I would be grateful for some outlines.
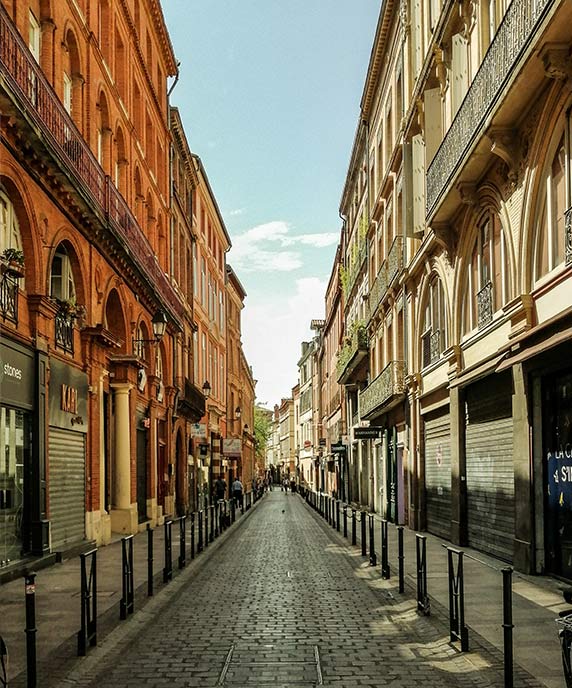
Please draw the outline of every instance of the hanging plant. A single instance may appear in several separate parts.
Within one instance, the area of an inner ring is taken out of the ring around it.
[[[24,261],[24,254],[22,250],[10,247],[5,249],[0,256],[2,263],[2,273],[18,278],[23,277],[25,272]]]

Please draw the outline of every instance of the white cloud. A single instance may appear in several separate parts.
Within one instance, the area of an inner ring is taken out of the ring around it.
[[[229,211],[228,215],[232,217],[240,216],[244,214],[246,210],[245,208],[240,208]]]
[[[310,320],[324,318],[325,304],[324,297],[327,283],[316,277],[307,277],[296,280],[294,293],[274,293],[260,297],[251,293],[248,300],[248,306],[243,313],[243,340],[247,359],[253,367],[254,376],[258,381],[256,392],[258,401],[267,402],[270,408],[282,398],[290,396],[292,388],[297,382],[297,362],[301,354],[301,342],[309,340],[314,334],[310,329]]]
[[[231,255],[231,262],[238,271],[250,272],[257,271],[265,272],[272,271],[289,272],[302,267],[304,263],[301,251],[291,250],[296,247],[322,248],[335,244],[338,240],[338,233],[319,233],[300,235],[290,235],[291,227],[289,223],[278,220],[258,225],[237,236],[233,237],[233,245]]]

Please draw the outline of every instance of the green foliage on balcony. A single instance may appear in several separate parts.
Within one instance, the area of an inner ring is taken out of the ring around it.
[[[343,272],[341,275],[342,287],[344,295],[346,298],[352,290],[358,276],[365,261],[367,253],[367,244],[366,240],[369,223],[368,215],[365,211],[359,219],[357,239],[351,246],[346,259],[346,265],[342,268]]]
[[[368,337],[365,323],[360,320],[353,323],[348,333],[345,344],[338,353],[338,358],[336,366],[336,372],[338,380],[344,373],[346,369],[358,351],[367,351],[368,347]]]

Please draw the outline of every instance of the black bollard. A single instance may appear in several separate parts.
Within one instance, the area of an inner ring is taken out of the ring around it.
[[[36,635],[37,631],[36,626],[35,597],[36,586],[35,581],[36,573],[30,573],[25,576],[25,592],[26,626],[25,630],[26,638],[27,679],[27,688],[36,688],[37,682],[37,674]]]
[[[367,555],[366,529],[366,520],[367,514],[363,509],[361,512],[361,550],[362,556],[366,557]]]
[[[205,505],[204,516],[204,530],[205,528],[204,537],[204,546],[205,550],[208,546],[209,542],[209,509],[208,504],[206,507]]]
[[[347,504],[344,504],[343,509],[343,535],[346,539],[347,537],[347,511],[348,507]]]
[[[153,559],[154,561],[153,552],[153,530],[148,522],[146,529],[147,529],[147,587],[148,597],[153,596],[154,592],[153,585]]]
[[[198,535],[197,550],[197,554],[203,550],[203,514],[202,510],[198,510]]]
[[[191,559],[195,559],[195,512],[191,512]]]
[[[388,524],[386,519],[381,520],[381,573],[383,579],[390,579],[390,567],[388,557]]]
[[[214,504],[211,504],[209,508],[210,514],[210,528],[209,541],[213,543],[215,535],[214,532],[214,525],[215,517],[214,508]]]
[[[134,612],[134,580],[133,557],[133,535],[122,537],[122,597],[120,601],[120,619],[125,620],[128,616]]]
[[[514,627],[512,613],[512,568],[508,567],[502,569],[503,583],[503,621],[504,651],[504,688],[513,688],[513,629]]]
[[[340,500],[336,500],[336,528],[337,532],[340,532]]]
[[[403,526],[399,526],[397,530],[398,530],[398,557],[399,579],[399,593],[404,593],[404,530]]]
[[[179,518],[179,531],[180,537],[179,554],[178,563],[179,569],[185,568],[186,564],[186,516],[184,515]]]
[[[450,640],[453,642],[458,640],[461,644],[461,651],[466,652],[469,650],[468,629],[465,624],[464,617],[464,589],[463,558],[464,552],[447,546],[448,566],[449,609]]]
[[[377,560],[375,551],[374,522],[374,518],[373,514],[369,514],[369,547],[370,561],[370,565],[374,567],[376,566]]]
[[[426,536],[416,534],[416,552],[417,574],[417,611],[425,615],[430,615],[430,600],[428,595],[427,580],[427,568],[426,545]]]
[[[352,510],[352,533],[351,544],[355,546],[357,543],[356,522],[356,511],[353,507]]]
[[[164,524],[164,559],[163,578],[163,582],[167,583],[172,580],[172,520],[167,520]]]

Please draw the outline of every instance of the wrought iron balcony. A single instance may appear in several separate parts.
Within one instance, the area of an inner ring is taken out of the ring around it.
[[[120,193],[103,170],[29,50],[4,8],[0,2],[0,91],[4,90],[20,112],[30,121],[34,131],[39,132],[38,139],[59,168],[65,173],[79,196],[88,203],[89,208],[106,227],[167,309],[178,320],[182,317],[184,309],[177,293],[158,263],[152,247]]]
[[[388,289],[391,285],[391,284],[395,278],[403,269],[403,236],[396,236],[393,241],[386,261],[387,265],[387,283]]]
[[[184,388],[179,396],[177,407],[177,413],[194,422],[198,422],[205,414],[205,397],[202,391],[193,384],[189,378],[184,378]]]
[[[388,283],[387,276],[386,264],[384,261],[377,275],[369,293],[368,308],[368,322],[371,321],[387,290]]]
[[[338,383],[343,384],[348,380],[351,374],[357,366],[368,354],[368,340],[366,328],[364,324],[359,324],[354,327],[350,340],[339,351],[336,369]]]
[[[379,305],[380,305],[393,281],[403,268],[403,236],[397,236],[393,241],[386,259],[383,263],[374,282],[369,294],[368,313],[368,323],[372,319]]]
[[[484,122],[495,108],[499,98],[522,55],[533,39],[537,28],[541,22],[547,10],[557,0],[512,0],[492,42],[468,91],[427,172],[427,185],[426,208],[428,217],[432,214],[446,189],[456,176],[473,142],[480,132]]]
[[[378,376],[363,390],[359,394],[359,406],[361,419],[369,419],[389,410],[395,402],[401,398],[405,391],[404,376],[405,378],[405,362],[395,360],[390,362]]]
[[[73,354],[74,350],[74,318],[58,311],[55,316],[54,320],[55,328],[55,342],[57,347],[62,349],[67,352]]]
[[[477,306],[478,328],[480,329],[492,321],[493,315],[493,298],[492,283],[488,282],[477,294]]]
[[[572,208],[569,208],[565,214],[565,259],[566,265],[572,264]]]
[[[422,367],[424,368],[430,365],[439,359],[441,352],[441,330],[427,330],[422,336],[421,340],[422,346]]]
[[[0,279],[0,311],[4,320],[9,320],[17,325],[18,322],[18,305],[19,283],[17,279],[4,274]]]
[[[361,271],[367,256],[367,249],[365,239],[362,239],[359,244],[358,250],[350,264],[346,269],[345,275],[346,275],[343,286],[344,290],[344,295],[347,297],[351,292]]]

